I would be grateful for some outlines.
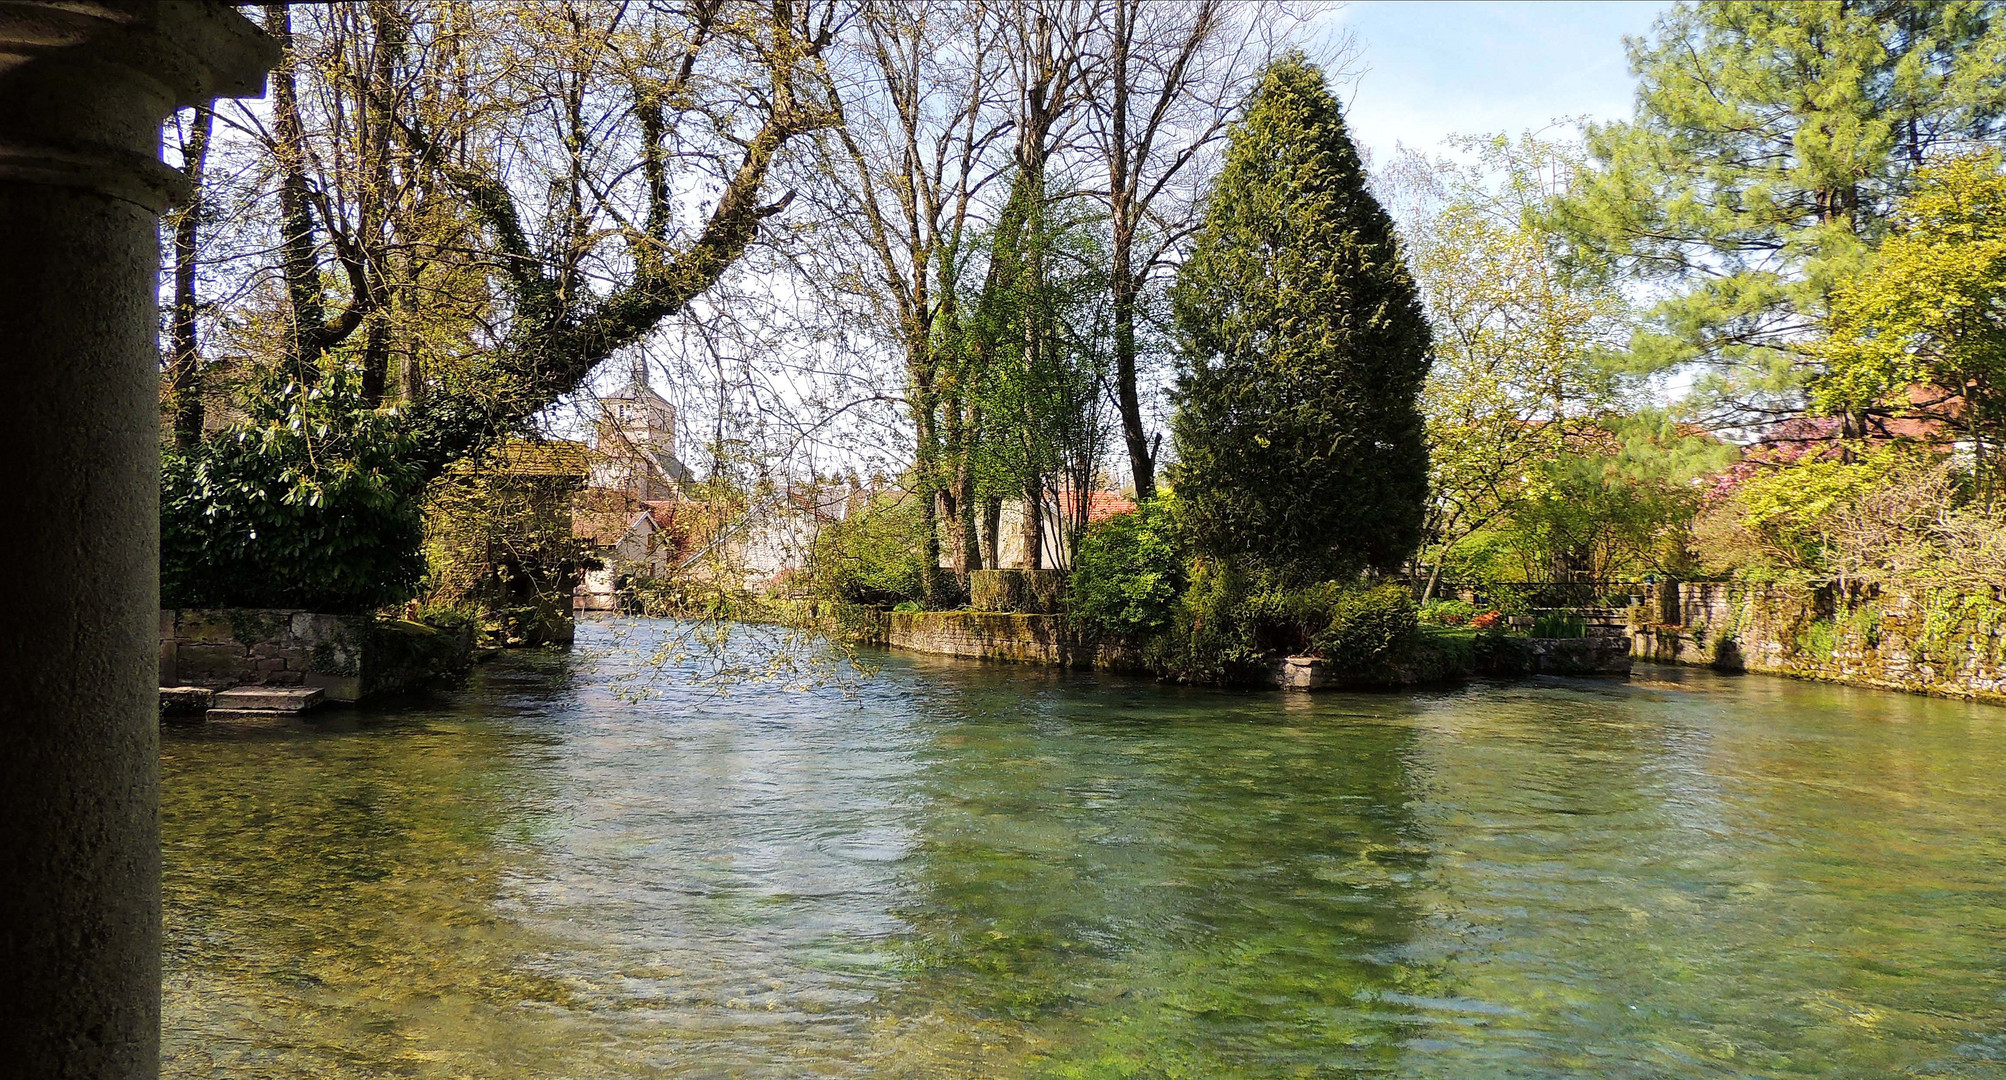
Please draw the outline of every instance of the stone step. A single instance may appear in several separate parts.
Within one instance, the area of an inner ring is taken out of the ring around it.
[[[214,692],[208,688],[191,686],[159,687],[159,711],[162,716],[199,716],[212,707]]]
[[[212,708],[204,714],[205,723],[213,725],[286,725],[300,722],[302,718],[300,712],[262,709]]]
[[[267,711],[281,713],[301,713],[317,707],[323,703],[324,691],[317,687],[277,687],[245,686],[215,693],[211,711]]]

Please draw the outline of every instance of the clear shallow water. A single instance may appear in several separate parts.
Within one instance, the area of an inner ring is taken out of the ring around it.
[[[855,695],[746,688],[724,698],[677,690],[636,704],[614,679],[651,626],[581,627],[600,663],[540,654],[496,661],[466,691],[419,710],[286,732],[163,732],[166,954],[163,1072],[168,1077],[1884,1077],[2006,1077],[2006,710],[1751,677],[1660,669],[1629,685],[1547,682],[1404,696],[1227,694],[896,656]]]

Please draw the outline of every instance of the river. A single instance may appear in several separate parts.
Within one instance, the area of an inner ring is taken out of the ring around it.
[[[164,1075],[171,1077],[1773,1077],[2006,1077],[2006,710],[1751,676],[1646,668],[1629,685],[1548,680],[1399,695],[1295,695],[1193,690],[1023,668],[890,656],[874,678],[808,690],[743,685],[723,694],[652,676],[646,661],[657,623],[585,624],[577,654],[514,654],[483,667],[466,689],[404,712],[340,716],[287,730],[164,730]]]

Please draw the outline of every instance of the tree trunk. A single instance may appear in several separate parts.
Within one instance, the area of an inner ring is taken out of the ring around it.
[[[1023,493],[1023,511],[1021,525],[1021,534],[1024,552],[1024,570],[1037,570],[1042,568],[1042,534],[1043,530],[1042,483],[1036,480],[1025,482]]]
[[[982,558],[985,568],[992,570],[1001,569],[1000,527],[1001,523],[1002,499],[990,498],[983,501],[980,523]]]
[[[367,82],[358,88],[362,126],[363,181],[367,186],[359,201],[361,224],[358,246],[362,249],[368,313],[362,357],[361,394],[366,408],[381,408],[388,390],[393,345],[385,271],[388,254],[383,249],[395,194],[391,170],[393,118],[389,115],[390,92],[396,81],[398,64],[406,34],[395,5],[387,0],[369,0],[368,15],[374,35],[369,64],[355,76]]]
[[[274,122],[273,150],[279,173],[278,203],[280,231],[281,262],[289,303],[287,358],[303,381],[312,381],[309,369],[318,357],[310,343],[324,320],[322,290],[313,237],[313,223],[304,164],[304,132],[299,110],[289,3],[267,3],[265,29],[283,49],[283,61],[270,77]]]
[[[202,192],[203,172],[213,124],[213,114],[208,107],[196,107],[187,143],[183,147],[183,172],[188,182],[189,200],[173,218],[174,293],[168,390],[175,447],[188,450],[200,440],[205,418],[197,334],[197,265],[199,230],[203,211]]]
[[[1110,45],[1110,107],[1108,155],[1111,226],[1111,295],[1114,330],[1117,400],[1137,501],[1155,498],[1154,461],[1139,407],[1135,322],[1138,282],[1133,271],[1134,217],[1134,169],[1139,163],[1131,160],[1128,131],[1129,83],[1128,62],[1133,29],[1129,0],[1118,0],[1114,5],[1115,28]]]
[[[382,407],[387,391],[391,349],[391,336],[387,312],[379,310],[372,313],[366,321],[360,388],[363,407],[374,409]]]
[[[1123,433],[1138,502],[1156,497],[1155,460],[1140,410],[1137,369],[1136,321],[1137,289],[1130,271],[1130,252],[1125,230],[1117,226],[1113,248],[1114,280],[1112,287],[1117,394]]]
[[[1445,552],[1433,561],[1423,592],[1418,603],[1425,605],[1431,601],[1439,584],[1445,557]]]

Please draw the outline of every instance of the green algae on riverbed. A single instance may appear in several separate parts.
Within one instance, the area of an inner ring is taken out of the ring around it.
[[[164,733],[165,1076],[426,1077],[2001,1076],[2006,1059],[2006,710],[1752,677],[1660,669],[1643,685],[1541,681],[1399,696],[1213,692],[899,656],[853,695],[744,688],[726,697],[675,690],[636,703],[612,682],[646,624],[623,640],[585,627],[597,663],[550,655],[507,657],[438,707],[308,731]]]

